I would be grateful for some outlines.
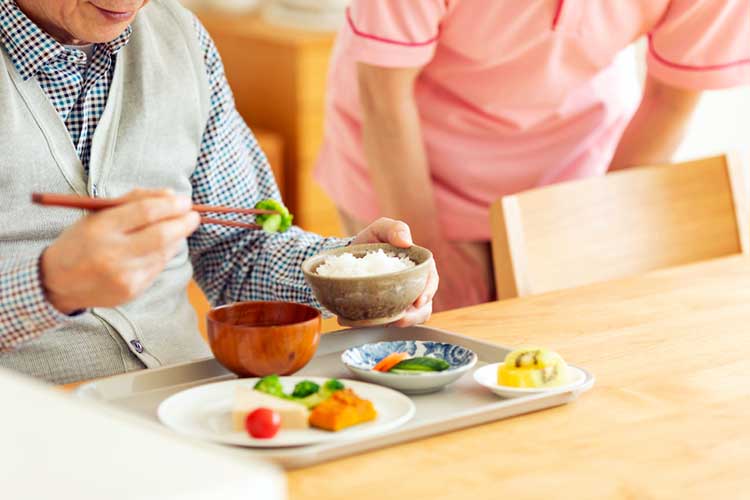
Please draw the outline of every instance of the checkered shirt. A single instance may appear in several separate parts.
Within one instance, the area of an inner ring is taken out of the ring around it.
[[[306,303],[319,308],[301,273],[301,264],[304,259],[325,249],[343,246],[350,241],[334,238],[323,238],[295,227],[282,234],[270,235],[261,232],[211,225],[202,225],[188,240],[195,277],[213,305],[242,300],[278,300]],[[65,48],[28,19],[12,0],[0,0],[0,42],[19,74],[26,80],[34,78],[46,94],[68,129],[83,165],[87,170],[94,131],[105,106],[119,50],[127,44],[132,31],[130,26],[112,42],[96,45],[89,65],[82,50]],[[192,179],[194,203],[241,206],[253,206],[260,199],[281,197],[264,154],[236,109],[217,49],[203,26],[195,19],[196,35],[203,53],[210,89],[210,113]],[[56,310],[45,298],[39,273],[39,256],[0,261],[0,352],[11,351],[22,343],[65,324],[71,318]]]

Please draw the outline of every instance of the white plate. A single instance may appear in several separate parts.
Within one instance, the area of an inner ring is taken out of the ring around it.
[[[570,382],[564,385],[545,388],[517,388],[497,384],[497,372],[499,367],[505,363],[500,362],[483,366],[474,372],[474,380],[491,391],[499,396],[507,398],[513,398],[532,394],[547,393],[564,392],[576,387],[584,382],[586,378],[585,373],[578,368],[572,366],[568,366],[568,371]]]
[[[394,390],[372,384],[344,379],[340,380],[346,387],[353,389],[359,397],[372,401],[378,415],[376,420],[358,425],[336,432],[331,432],[318,429],[281,429],[275,437],[268,439],[254,439],[244,432],[234,431],[231,420],[231,411],[237,386],[253,387],[259,379],[249,378],[226,381],[195,387],[176,394],[163,401],[158,408],[158,417],[164,425],[182,434],[221,443],[241,446],[269,448],[307,445],[327,441],[356,439],[379,434],[399,426],[411,419],[415,412],[415,406],[409,398]],[[327,379],[319,377],[280,377],[286,393],[290,393],[297,382],[308,379],[322,385]]]

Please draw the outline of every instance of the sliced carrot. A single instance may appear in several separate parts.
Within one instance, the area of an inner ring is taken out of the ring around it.
[[[387,372],[396,365],[408,357],[408,353],[404,352],[394,352],[379,361],[373,368],[374,371]]]

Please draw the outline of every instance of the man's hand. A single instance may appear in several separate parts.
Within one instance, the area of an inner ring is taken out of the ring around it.
[[[408,225],[402,222],[386,218],[381,218],[369,225],[355,237],[353,244],[376,243],[387,243],[400,248],[408,248],[413,246],[412,236]],[[402,327],[425,323],[432,314],[432,301],[438,287],[439,277],[433,260],[430,264],[431,270],[426,283],[424,291],[408,309],[405,316],[393,325]]]
[[[149,286],[178,252],[185,238],[195,231],[201,221],[199,215],[191,210],[192,204],[190,198],[174,195],[171,191],[135,190],[124,197],[127,202],[122,205],[87,216],[61,234],[44,252],[41,259],[41,267],[43,286],[52,305],[62,312],[68,314],[77,310],[93,307],[114,307],[133,300]]]

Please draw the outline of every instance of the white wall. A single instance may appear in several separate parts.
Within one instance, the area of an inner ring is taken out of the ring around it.
[[[676,161],[699,157],[735,150],[750,154],[750,85],[741,88],[719,91],[706,92],[703,97],[693,118],[688,132],[683,142],[675,156]]]
[[[675,154],[673,160],[680,161],[714,155],[730,151],[738,151],[750,156],[750,86],[726,90],[705,92],[691,121],[689,129],[681,145]],[[626,50],[631,51],[637,62],[641,78],[645,80],[647,43],[644,38]]]

